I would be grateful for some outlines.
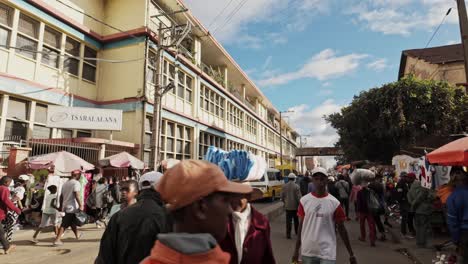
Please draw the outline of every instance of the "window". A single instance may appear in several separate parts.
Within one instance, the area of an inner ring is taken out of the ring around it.
[[[274,145],[275,140],[273,131],[269,130],[268,131],[268,142],[269,146],[273,147]]]
[[[208,149],[210,146],[214,146],[221,149],[224,149],[224,140],[223,138],[206,132],[200,131],[199,144],[199,159],[203,159],[205,154],[206,154]]]
[[[162,85],[165,86],[172,82],[173,83],[175,84],[175,66],[171,63],[166,60],[164,60],[162,78]],[[175,85],[173,89],[171,92],[174,94],[176,93],[175,88],[176,90]]]
[[[84,59],[83,66],[82,78],[89,81],[94,82],[96,81],[96,69],[97,61],[95,60],[97,57],[97,52],[89,47],[85,45],[84,56],[86,58],[94,58],[92,59]]]
[[[61,138],[72,138],[73,134],[73,131],[71,130],[62,129],[61,132]]]
[[[34,125],[32,138],[39,139],[47,139],[51,137],[51,129],[47,127],[38,125]]]
[[[16,47],[18,48],[17,52],[29,58],[34,59],[36,58],[36,54],[38,41],[39,31],[39,22],[25,15],[21,14],[19,19],[18,32]]]
[[[246,151],[251,152],[253,154],[257,155],[258,150],[255,148],[248,146],[246,146]]]
[[[61,42],[61,33],[45,25],[43,41],[42,56],[42,63],[55,68],[59,68],[59,58]]]
[[[28,119],[28,110],[29,112],[28,102],[20,100],[14,99],[10,99],[8,103],[7,119],[8,118],[10,118],[18,120],[22,120],[24,121]]]
[[[235,126],[235,127],[242,128],[243,126],[244,119],[243,118],[243,112],[238,108],[231,103],[228,103],[228,120],[227,118],[228,123],[229,123]]]
[[[163,160],[171,158],[181,160],[186,159],[190,159],[192,156],[192,128],[173,122],[167,120],[163,120],[162,124],[161,147],[161,155]]]
[[[177,92],[177,96],[183,99],[188,102],[192,102],[193,100],[192,95],[193,83],[193,79],[189,75],[184,72],[180,70],[178,70],[177,76],[178,74]]]
[[[77,138],[84,137],[92,137],[92,135],[91,131],[77,131]]]
[[[47,122],[47,106],[41,105],[36,105],[35,110],[35,119],[34,121],[39,123],[46,124]]]
[[[2,4],[0,4],[0,45],[4,47],[4,48],[9,46],[9,44],[11,33],[12,19],[13,13],[13,9],[9,7]]]
[[[4,137],[7,138],[19,137],[19,138],[24,140],[26,139],[27,131],[27,123],[18,121],[8,120],[6,122],[5,132]]]
[[[257,121],[253,118],[247,115],[246,118],[246,127],[247,133],[249,133],[253,135],[256,135],[257,133]]]
[[[231,140],[227,140],[227,151],[236,150],[243,150],[244,148],[244,144],[236,142]]]
[[[68,37],[66,38],[65,51],[67,56],[65,57],[64,64],[64,70],[69,73],[78,76],[79,66],[79,60],[75,57],[79,57],[80,53],[80,43],[77,41]]]
[[[153,84],[156,84],[157,66],[157,55],[154,50],[149,50],[148,58],[148,62],[147,81],[148,81]],[[166,81],[163,85],[167,85]],[[167,62],[165,61],[164,63],[166,64]]]
[[[200,96],[200,107],[201,109],[221,118],[224,119],[224,109],[225,99],[219,94],[210,89],[204,85],[201,85]]]

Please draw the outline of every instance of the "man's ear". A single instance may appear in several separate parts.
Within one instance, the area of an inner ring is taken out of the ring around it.
[[[190,210],[193,216],[198,220],[205,220],[209,217],[207,215],[209,206],[208,205],[206,200],[205,199],[201,199],[191,205],[190,206]]]

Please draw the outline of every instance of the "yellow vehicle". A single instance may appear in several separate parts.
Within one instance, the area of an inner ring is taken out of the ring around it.
[[[282,166],[276,166],[276,169],[280,170],[281,174],[283,177],[287,177],[291,172],[293,172],[294,169],[295,171],[295,167],[291,164],[285,164]]]
[[[251,181],[250,184],[253,188],[257,188],[261,190],[263,194],[263,198],[267,198],[273,201],[278,198],[280,198],[282,187],[284,183],[281,174],[280,170],[272,168],[268,168],[265,172],[263,177],[256,181]]]

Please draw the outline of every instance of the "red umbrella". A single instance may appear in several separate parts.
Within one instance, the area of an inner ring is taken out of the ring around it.
[[[463,138],[459,139],[449,143],[433,151],[426,155],[430,163],[442,165],[447,166],[468,166],[468,136]]]

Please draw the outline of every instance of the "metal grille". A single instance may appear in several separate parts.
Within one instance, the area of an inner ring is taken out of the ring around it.
[[[31,149],[31,156],[36,156],[56,152],[62,151],[66,151],[76,155],[83,159],[92,164],[97,164],[99,157],[99,146],[92,144],[71,142],[67,139],[61,140],[53,139],[55,140],[43,139],[32,139],[26,142]]]

